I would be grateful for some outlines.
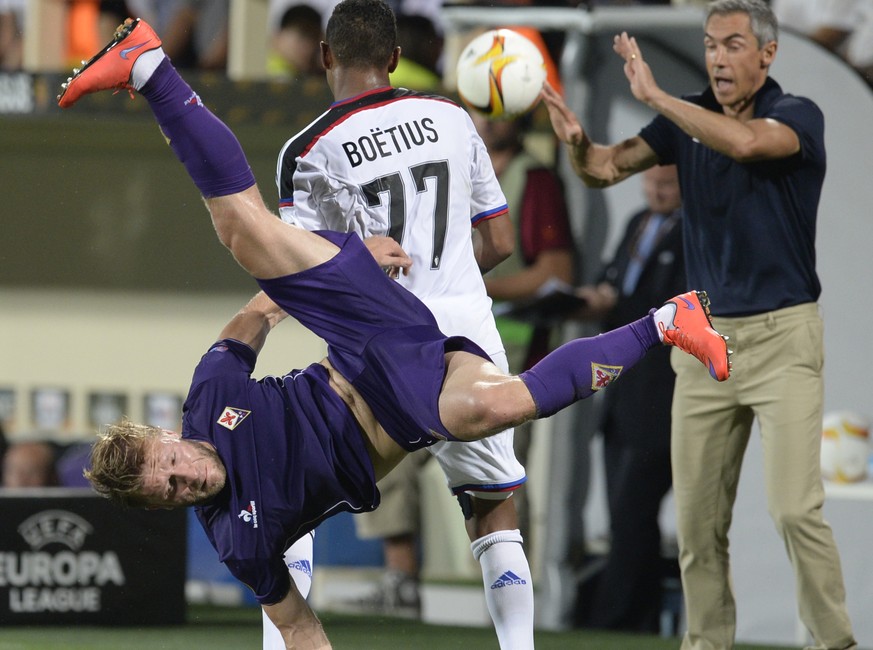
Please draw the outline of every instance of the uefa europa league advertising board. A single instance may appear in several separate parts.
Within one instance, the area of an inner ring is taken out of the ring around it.
[[[0,620],[9,625],[137,625],[183,623],[185,618],[186,519],[184,511],[157,511],[123,510],[87,490],[48,489],[0,490],[0,604]]]

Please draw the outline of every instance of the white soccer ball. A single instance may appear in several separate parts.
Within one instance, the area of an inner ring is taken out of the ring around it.
[[[850,412],[835,412],[824,415],[821,444],[821,468],[823,477],[829,480],[846,483],[862,481],[866,478],[870,451],[870,421],[866,417]]]
[[[519,33],[506,29],[490,30],[472,40],[461,53],[457,67],[457,80],[458,92],[463,102],[472,109],[492,119],[511,118],[525,113],[535,106],[547,75],[543,57],[536,45]]]

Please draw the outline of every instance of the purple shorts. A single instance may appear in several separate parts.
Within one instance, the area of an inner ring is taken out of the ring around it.
[[[262,289],[290,315],[327,342],[329,361],[362,395],[378,421],[398,444],[410,451],[431,445],[441,439],[455,440],[440,421],[438,403],[445,372],[445,353],[455,351],[465,351],[489,360],[489,356],[477,345],[465,337],[448,337],[440,331],[432,314],[421,301],[386,275],[357,235],[318,231],[316,233],[340,247],[340,252],[328,261],[299,273],[258,282]]]

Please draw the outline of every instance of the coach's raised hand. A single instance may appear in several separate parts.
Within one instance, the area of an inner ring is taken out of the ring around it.
[[[561,141],[571,146],[579,146],[587,139],[583,129],[576,116],[566,103],[564,99],[549,83],[545,81],[542,91],[542,98],[548,110],[553,129]]]
[[[665,95],[657,84],[650,68],[644,59],[636,39],[629,36],[626,31],[614,37],[613,49],[625,62],[623,69],[624,73],[630,84],[630,90],[635,98],[655,109],[655,98],[659,95]]]

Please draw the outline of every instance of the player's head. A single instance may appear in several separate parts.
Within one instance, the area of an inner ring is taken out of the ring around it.
[[[279,27],[273,38],[273,48],[280,57],[292,66],[294,71],[298,73],[314,73],[323,71],[320,53],[320,42],[323,36],[322,21],[321,15],[315,8],[306,4],[298,4],[289,7],[282,15]]]
[[[205,502],[217,494],[224,485],[226,473],[223,463],[209,444],[182,439],[180,435],[160,428],[137,424],[125,420],[103,431],[92,448],[90,467],[84,474],[98,493],[125,507],[173,508],[194,505]]]
[[[704,42],[707,69],[711,88],[717,101],[725,108],[727,113],[736,115],[751,110],[755,95],[765,82],[777,49],[778,28],[776,18],[768,5],[761,0],[716,0],[708,5],[704,28]]]
[[[386,70],[392,63],[397,47],[397,29],[395,15],[387,3],[382,0],[344,0],[335,7],[326,27],[325,41],[336,64],[349,68]]]

